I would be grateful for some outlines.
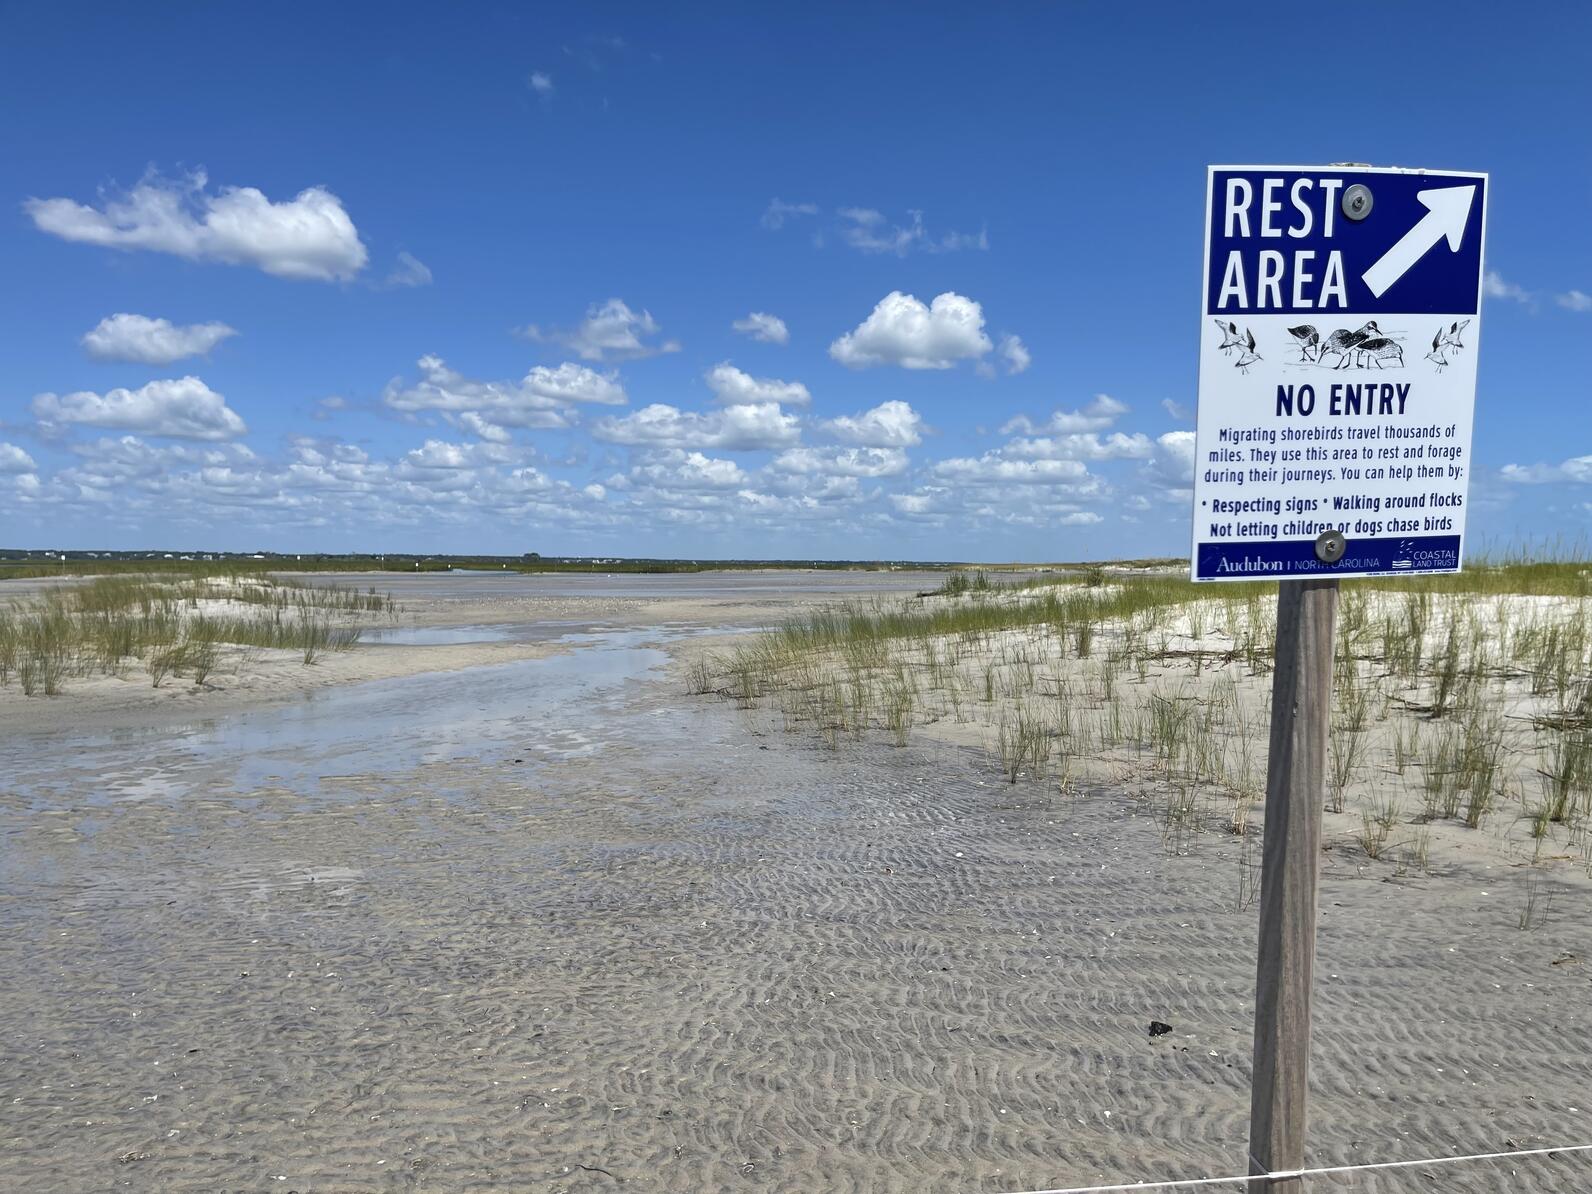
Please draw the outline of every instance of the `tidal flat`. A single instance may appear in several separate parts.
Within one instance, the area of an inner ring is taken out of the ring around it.
[[[1051,637],[991,626],[985,638],[918,636],[856,657],[867,684],[848,687],[847,639],[820,645],[838,658],[777,656],[816,687],[780,682],[758,630],[821,622],[836,601],[935,604],[940,575],[750,573],[679,577],[365,577],[394,602],[371,637],[314,662],[258,657],[207,685],[96,673],[47,698],[0,689],[0,1091],[5,1109],[0,1188],[36,1190],[1018,1190],[1242,1172],[1246,1144],[1256,912],[1248,894],[1259,811],[1223,783],[1265,765],[1236,746],[1262,715],[1263,665],[1233,679],[1232,719],[1203,726],[1173,712],[1208,707],[1244,654],[1249,606],[1213,601],[1160,631],[1093,620],[1083,652],[1076,617]],[[1450,647],[1442,604],[1421,630],[1437,672],[1383,703],[1384,667],[1362,657],[1348,686],[1368,746],[1337,791],[1346,804],[1323,865],[1309,1159],[1318,1166],[1586,1142],[1592,937],[1585,859],[1563,820],[1531,830],[1519,748],[1486,779],[1499,798],[1466,845],[1466,786],[1424,824],[1423,751],[1443,776],[1471,713],[1540,714],[1529,676],[1493,684],[1460,649],[1442,714],[1430,715]],[[1589,1185],[1588,1161],[1573,1155],[1434,1170],[1444,1189],[1558,1191]],[[1355,840],[1356,813],[1384,780],[1404,803],[1377,857]],[[1431,1189],[1419,1169],[1319,1180],[1320,1189]],[[1407,790],[1390,761],[1406,704],[1424,707]],[[1367,656],[1382,614],[1405,616],[1402,596],[1354,614]],[[1429,824],[1438,832],[1422,864],[1398,848]],[[1127,633],[1143,660],[1102,672]],[[1111,723],[1103,686],[1137,695]],[[1508,624],[1548,634],[1541,613]],[[912,692],[892,724],[889,692]]]

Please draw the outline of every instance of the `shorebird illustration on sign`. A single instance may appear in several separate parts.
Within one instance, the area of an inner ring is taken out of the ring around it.
[[[1452,323],[1446,331],[1440,330],[1441,343],[1445,347],[1451,347],[1457,350],[1463,350],[1465,347],[1460,338],[1466,328],[1471,323],[1470,318]]]
[[[1443,351],[1448,345],[1444,338],[1445,334],[1444,330],[1440,327],[1432,339],[1432,350],[1425,355],[1425,359],[1433,362],[1439,372],[1446,368],[1449,363]]]
[[[1387,367],[1386,362],[1391,361],[1401,367],[1403,363],[1402,348],[1396,341],[1388,337],[1374,337],[1361,341],[1355,348],[1357,366],[1361,368],[1369,368],[1369,361],[1375,361],[1379,369]]]
[[[1242,345],[1243,341],[1239,335],[1236,323],[1230,321],[1216,320],[1215,323],[1223,335],[1223,340],[1219,347],[1222,352],[1230,355],[1232,348]]]
[[[1351,354],[1361,343],[1374,337],[1380,337],[1382,333],[1376,321],[1367,321],[1359,330],[1352,332],[1342,328],[1334,331],[1322,345],[1316,359],[1318,363],[1324,363],[1325,358],[1329,353],[1340,358],[1334,368],[1348,368],[1356,360]]]
[[[1256,351],[1256,342],[1251,330],[1246,327],[1240,347],[1240,355],[1234,366],[1247,375],[1249,366],[1262,359]]]
[[[1289,335],[1293,337],[1300,349],[1302,361],[1314,362],[1317,358],[1311,354],[1311,349],[1319,349],[1320,343],[1320,337],[1315,327],[1307,324],[1287,328]]]

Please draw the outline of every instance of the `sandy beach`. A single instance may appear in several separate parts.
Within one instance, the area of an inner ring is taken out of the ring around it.
[[[358,577],[391,592],[402,611],[362,644],[313,664],[267,659],[204,690],[97,679],[45,700],[1,690],[0,1091],[6,1108],[0,1186],[22,1190],[1022,1190],[1242,1172],[1247,1131],[1256,911],[1240,890],[1242,839],[1208,834],[1173,850],[1135,782],[1081,769],[1072,784],[1002,777],[987,740],[966,727],[820,741],[779,728],[773,711],[687,693],[687,666],[788,614],[837,599],[920,592],[940,582],[928,573],[720,574],[680,577]],[[1520,860],[1473,849],[1419,874],[1334,851],[1324,857],[1309,1158],[1321,1166],[1585,1142],[1592,1107],[1581,1041],[1592,1026],[1592,933],[1584,881],[1556,874],[1536,924],[1522,931]],[[1573,1157],[1319,1179],[1311,1189],[1564,1191],[1589,1184],[1589,1162]]]
[[[76,725],[89,729],[160,722],[167,719],[210,716],[297,697],[322,688],[543,657],[569,649],[560,639],[602,626],[757,628],[793,612],[830,601],[931,588],[940,582],[940,574],[841,572],[726,572],[682,576],[438,574],[366,573],[351,574],[283,573],[282,578],[297,584],[376,590],[394,597],[396,614],[349,619],[362,630],[359,650],[324,653],[310,667],[291,649],[237,654],[202,686],[173,681],[155,689],[140,668],[118,676],[94,675],[70,678],[63,701],[31,699],[14,683],[0,686],[0,722],[20,733],[57,727],[64,704]],[[0,584],[0,601],[27,600],[76,580],[10,581]]]

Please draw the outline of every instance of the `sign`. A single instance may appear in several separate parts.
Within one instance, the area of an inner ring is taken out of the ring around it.
[[[1241,167],[1209,169],[1194,485],[1192,579],[1202,581],[1362,576],[1459,571],[1463,553],[1480,317],[1487,175],[1358,167]],[[1315,541],[1329,530],[1345,538],[1334,564],[1319,559]]]

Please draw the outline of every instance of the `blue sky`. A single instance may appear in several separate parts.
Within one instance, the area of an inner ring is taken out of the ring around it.
[[[865,558],[1067,559],[1186,553],[1206,164],[1356,161],[1490,172],[1489,289],[1480,345],[1472,543],[1578,536],[1592,521],[1592,411],[1585,377],[1592,336],[1592,9],[1577,5],[1347,4],[1316,14],[1200,5],[631,6],[163,5],[127,7],[0,3],[0,319],[8,371],[0,398],[0,544],[41,547],[201,547]]]

